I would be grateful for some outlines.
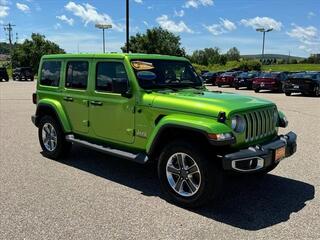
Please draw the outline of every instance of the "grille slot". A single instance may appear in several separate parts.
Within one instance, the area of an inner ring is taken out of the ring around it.
[[[270,135],[274,133],[276,127],[274,122],[273,121],[273,112],[276,110],[273,108],[266,108],[268,109],[263,109],[245,113],[243,115],[246,123],[245,138],[246,142],[253,141],[257,140]]]

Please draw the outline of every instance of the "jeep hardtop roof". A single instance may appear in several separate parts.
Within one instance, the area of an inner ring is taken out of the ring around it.
[[[102,59],[110,58],[115,59],[121,59],[128,58],[129,60],[134,59],[151,59],[181,61],[188,61],[186,58],[166,55],[152,54],[139,54],[133,53],[135,54],[119,53],[108,53],[104,54],[60,54],[44,55],[41,60],[48,59],[61,59],[80,58],[78,59],[84,58],[88,58],[97,59],[101,58]]]

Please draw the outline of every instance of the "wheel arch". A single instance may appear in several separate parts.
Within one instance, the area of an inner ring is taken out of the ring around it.
[[[60,103],[56,101],[49,101],[43,100],[45,101],[40,101],[37,106],[36,115],[36,119],[35,123],[37,127],[41,118],[42,117],[46,115],[50,115],[58,120],[64,132],[71,132],[71,127],[69,123],[68,119]]]
[[[208,137],[208,134],[213,133],[219,133],[230,132],[229,128],[225,125],[219,122],[214,118],[201,117],[184,115],[170,115],[162,117],[160,121],[156,125],[148,140],[146,147],[146,151],[149,156],[153,159],[159,155],[159,151],[163,148],[168,141],[179,138],[185,139],[189,139],[194,142],[198,142],[204,146],[213,147],[213,146]]]

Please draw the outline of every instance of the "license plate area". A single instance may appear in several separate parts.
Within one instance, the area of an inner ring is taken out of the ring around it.
[[[275,159],[274,158],[275,162],[279,162],[283,159],[285,158],[286,149],[285,145],[284,147],[279,148],[275,150],[275,155],[274,153]]]

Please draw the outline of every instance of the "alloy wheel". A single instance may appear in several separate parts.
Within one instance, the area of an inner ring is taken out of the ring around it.
[[[193,158],[187,154],[183,153],[174,153],[169,159],[166,166],[166,174],[168,182],[172,189],[181,196],[186,197],[190,197],[196,194],[200,188],[201,182],[201,174],[199,168],[197,164]]]

